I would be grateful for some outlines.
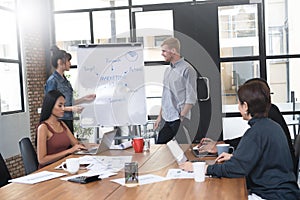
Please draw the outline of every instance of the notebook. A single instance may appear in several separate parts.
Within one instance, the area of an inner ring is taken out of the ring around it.
[[[114,130],[104,133],[99,145],[100,146],[89,148],[91,149],[78,151],[74,154],[85,155],[96,155],[109,149],[113,141],[117,131],[117,129],[114,129]]]

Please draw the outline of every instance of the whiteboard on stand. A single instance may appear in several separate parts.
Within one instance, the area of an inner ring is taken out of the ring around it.
[[[92,93],[96,93],[96,98],[93,102],[82,104],[84,109],[80,116],[81,126],[85,127],[104,126],[114,126],[141,125],[146,124],[147,120],[145,87],[144,74],[144,70],[143,49],[141,43],[128,43],[124,44],[112,44],[90,45],[79,45],[77,53],[78,65],[78,75],[75,88],[78,98]]]

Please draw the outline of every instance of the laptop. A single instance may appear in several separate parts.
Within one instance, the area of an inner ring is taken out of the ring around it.
[[[167,143],[167,145],[173,156],[177,162],[179,164],[183,163],[187,161],[189,161],[194,162],[199,160],[188,160],[186,155],[185,154],[185,153],[178,143],[174,137],[172,140]],[[194,146],[190,145],[189,147],[192,152],[194,156],[194,157],[198,158],[205,157],[216,157],[217,155],[217,153],[201,152],[199,152],[199,150],[192,147]]]
[[[217,157],[217,153],[213,153],[206,151],[200,151],[198,150],[202,148],[200,147],[201,148],[196,147],[192,147],[191,145],[191,150],[193,154],[196,158],[207,157]]]
[[[168,142],[167,145],[170,151],[177,162],[179,164],[183,163],[187,161],[188,161],[188,160],[184,152],[180,146],[179,145],[175,138],[174,138]]]
[[[117,129],[114,129],[114,130],[104,133],[99,145],[95,147],[90,148],[87,150],[82,150],[75,152],[75,154],[84,155],[97,155],[101,153],[102,152],[107,151],[110,147],[113,141],[117,131]]]

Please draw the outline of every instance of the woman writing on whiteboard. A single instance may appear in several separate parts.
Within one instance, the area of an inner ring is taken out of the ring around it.
[[[73,134],[73,112],[81,113],[84,107],[77,105],[82,103],[92,101],[95,99],[96,95],[94,94],[87,95],[83,97],[76,100],[73,99],[73,89],[70,83],[65,76],[64,72],[70,70],[71,62],[72,55],[63,50],[60,50],[57,46],[53,46],[51,50],[52,52],[51,63],[55,70],[51,76],[48,79],[45,86],[45,94],[52,90],[59,90],[65,97],[65,103],[64,114],[61,119],[68,127]]]

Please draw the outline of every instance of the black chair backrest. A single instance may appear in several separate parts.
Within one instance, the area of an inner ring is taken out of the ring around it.
[[[298,163],[297,170],[298,168],[297,172],[298,172],[296,176],[298,175],[299,171],[299,167],[300,167],[299,165],[300,161],[299,163],[300,153],[300,138],[299,134],[296,138],[294,145],[295,151],[296,162]],[[299,178],[298,176],[297,178]]]
[[[11,178],[11,176],[4,160],[0,152],[0,187],[4,186],[4,185],[8,184],[8,180],[12,179]]]
[[[19,146],[22,158],[24,164],[25,172],[26,175],[31,173],[37,170],[38,168],[38,161],[36,152],[29,138],[27,137],[23,137],[19,142]]]

